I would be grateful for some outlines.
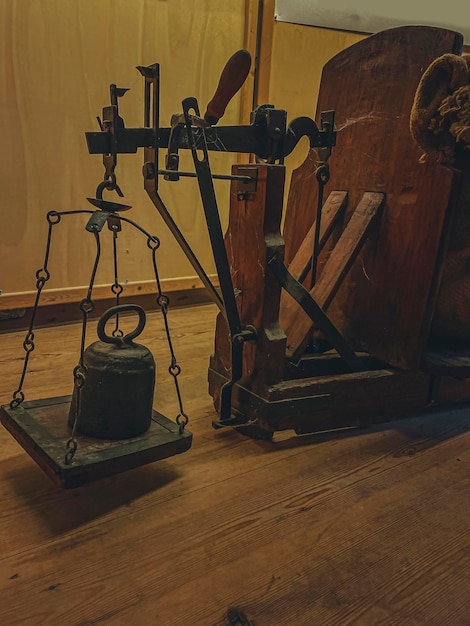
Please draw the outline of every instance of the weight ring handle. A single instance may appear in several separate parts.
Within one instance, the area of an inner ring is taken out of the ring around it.
[[[124,304],[109,308],[100,318],[97,325],[97,335],[102,342],[119,345],[130,342],[141,333],[145,326],[146,318],[146,314],[143,308],[138,305],[132,304]],[[105,331],[105,326],[111,317],[129,311],[133,311],[137,313],[139,317],[139,321],[135,329],[131,332],[122,337],[108,335]]]

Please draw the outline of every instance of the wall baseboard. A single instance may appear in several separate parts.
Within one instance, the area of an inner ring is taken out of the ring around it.
[[[73,288],[69,290],[45,291],[41,296],[40,305],[37,309],[34,328],[60,325],[82,321],[82,314],[78,304],[86,293]],[[0,334],[8,332],[27,330],[30,325],[34,302],[35,292],[23,294],[16,294],[0,297]],[[162,292],[170,298],[170,308],[191,306],[210,303],[211,299],[207,290],[197,277],[162,281]],[[156,301],[156,286],[149,281],[141,284],[126,285],[120,299],[121,304],[133,303],[142,306],[146,311],[159,310]],[[91,320],[99,317],[109,308],[115,305],[115,298],[108,287],[96,287],[93,292],[94,310],[88,315]],[[212,275],[211,279],[217,285]]]

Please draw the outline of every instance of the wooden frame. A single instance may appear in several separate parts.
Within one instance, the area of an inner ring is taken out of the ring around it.
[[[292,178],[283,236],[280,230],[285,169],[277,165],[257,165],[259,182],[256,192],[241,197],[232,185],[229,225],[225,239],[242,325],[257,328],[258,342],[244,345],[243,375],[232,387],[232,424],[270,435],[276,430],[293,429],[298,433],[340,429],[366,425],[470,400],[470,384],[452,378],[468,376],[468,360],[466,352],[447,354],[426,350],[430,327],[453,210],[453,201],[458,185],[458,174],[436,163],[420,164],[420,152],[410,136],[407,115],[422,72],[440,53],[461,51],[461,36],[449,30],[424,27],[405,27],[374,35],[334,57],[324,68],[317,115],[324,110],[335,109],[341,125],[344,119],[355,120],[341,131],[330,161],[331,176],[321,235],[321,275],[309,294],[356,351],[363,371],[352,371],[335,353],[313,354],[306,349],[313,334],[320,329],[285,291],[268,265],[272,257],[284,258],[292,275],[304,282],[308,276],[309,244],[314,227],[311,208],[316,202],[315,160],[311,154]],[[230,340],[225,319],[218,315],[214,349],[209,368],[209,391],[220,411],[221,389],[231,378]],[[356,153],[362,154],[372,142],[376,153],[359,168],[350,167]],[[367,274],[363,267],[364,260],[374,259],[373,269]],[[383,77],[391,95],[373,83]],[[433,221],[423,221],[430,206],[434,206]],[[372,107],[374,115],[360,113]],[[359,76],[350,69],[363,68]],[[393,49],[394,56],[381,53]]]

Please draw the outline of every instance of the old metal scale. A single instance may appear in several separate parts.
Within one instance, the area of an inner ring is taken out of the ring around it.
[[[43,267],[36,272],[37,294],[30,325],[23,344],[25,358],[19,384],[9,405],[2,406],[1,422],[53,480],[63,487],[72,488],[105,476],[186,451],[191,445],[193,435],[185,428],[189,418],[184,410],[178,380],[181,370],[174,353],[167,317],[169,299],[161,290],[156,258],[160,240],[120,213],[131,209],[129,205],[103,199],[103,191],[112,191],[123,197],[115,172],[118,153],[135,153],[140,146],[144,148],[144,183],[146,191],[229,324],[234,345],[234,373],[240,366],[241,347],[244,341],[256,339],[255,329],[242,327],[238,314],[212,179],[219,178],[235,181],[242,195],[255,191],[257,183],[256,166],[234,175],[211,175],[207,150],[253,153],[259,158],[274,163],[290,153],[303,135],[309,135],[311,147],[324,146],[330,149],[334,142],[332,115],[325,116],[322,131],[308,118],[297,119],[286,129],[286,113],[269,105],[258,107],[249,126],[213,128],[223,114],[229,101],[242,85],[250,69],[251,59],[248,52],[240,50],[231,57],[223,70],[218,87],[202,119],[195,98],[183,100],[183,114],[173,116],[171,128],[159,128],[159,64],[137,68],[144,78],[144,127],[127,130],[119,113],[118,100],[128,90],[110,85],[111,104],[103,109],[99,133],[86,133],[90,153],[102,153],[105,170],[104,180],[98,185],[95,198],[87,199],[97,210],[51,211],[47,214],[49,229]],[[34,324],[41,293],[50,276],[48,265],[54,227],[67,215],[90,214],[86,228],[96,239],[96,253],[86,297],[80,303],[83,320],[79,362],[73,371],[74,387],[72,396],[26,401],[23,386],[31,354],[34,349]],[[157,302],[163,317],[171,358],[169,372],[174,378],[179,411],[174,423],[152,407],[155,381],[155,363],[149,349],[133,341],[145,327],[146,313],[140,306],[119,304],[123,288],[118,279],[117,237],[123,225],[133,227],[142,233],[151,252],[157,290]],[[176,182],[182,176],[197,176],[220,284],[213,285],[158,194],[159,175]],[[114,282],[111,288],[116,300],[116,305],[104,313],[97,325],[98,340],[85,349],[87,321],[94,308],[93,287],[101,252],[100,234],[106,223],[113,236]],[[196,172],[178,171],[179,149],[191,149]],[[120,316],[130,312],[139,316],[135,330],[126,334],[120,329]],[[159,169],[158,149],[167,148],[166,169]],[[230,382],[226,387],[225,411],[230,412]],[[115,320],[115,329],[109,334],[105,327],[111,319]]]
[[[250,435],[269,439],[276,430],[294,429],[297,434],[353,428],[468,400],[468,360],[463,352],[436,352],[430,331],[458,177],[455,172],[434,164],[420,165],[420,152],[409,134],[409,113],[422,72],[441,53],[461,54],[462,37],[456,32],[430,27],[402,27],[373,35],[333,58],[323,70],[318,106],[319,127],[310,117],[296,118],[287,125],[287,113],[268,104],[256,107],[247,126],[216,126],[232,96],[241,86],[250,68],[250,56],[245,50],[234,54],[225,67],[215,95],[202,118],[195,98],[187,98],[182,102],[183,114],[173,116],[169,129],[159,126],[159,65],[138,68],[144,78],[144,127],[127,129],[119,114],[118,99],[127,91],[111,85],[111,105],[104,108],[99,131],[85,133],[90,154],[102,154],[106,177],[91,202],[98,207],[89,220],[89,229],[96,234],[107,221],[111,231],[127,219],[119,215],[128,206],[103,200],[103,189],[120,193],[115,176],[116,155],[144,149],[144,188],[221,312],[217,318],[214,350],[208,371],[209,389],[219,416],[213,427],[233,426]],[[219,282],[213,285],[158,194],[159,175],[172,182],[183,176],[197,177]],[[74,486],[103,475],[186,450],[192,441],[184,428],[187,419],[180,402],[180,419],[166,448],[150,442],[145,453],[130,455],[118,449],[123,440],[117,440],[114,469],[101,462],[101,470],[88,473],[75,451],[74,419],[68,427],[69,461],[56,459],[45,468],[65,486]],[[208,156],[210,150],[253,154],[256,162],[233,166],[231,178],[229,225],[224,239]],[[21,392],[3,411],[2,422],[42,466],[48,442],[34,437],[31,425],[18,419],[18,414],[31,416],[38,403],[22,403]],[[310,152],[305,164],[293,173],[282,236],[281,231],[285,174],[284,160],[304,136],[309,138]],[[180,172],[178,154],[181,149],[191,150],[195,172]],[[38,295],[47,277],[47,261],[38,274]],[[161,292],[156,271],[159,302],[165,318],[168,302]],[[82,368],[75,370],[75,396],[83,384]],[[159,169],[158,149],[166,148],[165,169]],[[91,280],[89,295],[82,306],[85,320],[91,301]],[[434,221],[425,218],[430,202],[435,208]],[[335,150],[338,121],[340,111],[341,143]],[[145,232],[151,249],[158,247],[158,240]],[[148,435],[138,435],[131,440],[140,444]],[[32,340],[26,336],[26,363]],[[49,213],[50,228],[60,217]],[[66,421],[71,399],[61,417]],[[324,200],[325,185],[332,189]],[[109,341],[101,332],[101,343]]]

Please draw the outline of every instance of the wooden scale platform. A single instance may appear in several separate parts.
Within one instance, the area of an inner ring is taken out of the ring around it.
[[[65,488],[74,488],[95,480],[184,452],[191,447],[192,435],[188,430],[180,434],[178,425],[154,409],[150,429],[141,436],[128,439],[114,440],[93,438],[80,435],[76,458],[71,464],[65,463],[65,443],[70,436],[67,420],[71,399],[71,395],[42,400],[28,401],[13,409],[6,405],[2,407],[1,422],[20,444],[56,484]]]

